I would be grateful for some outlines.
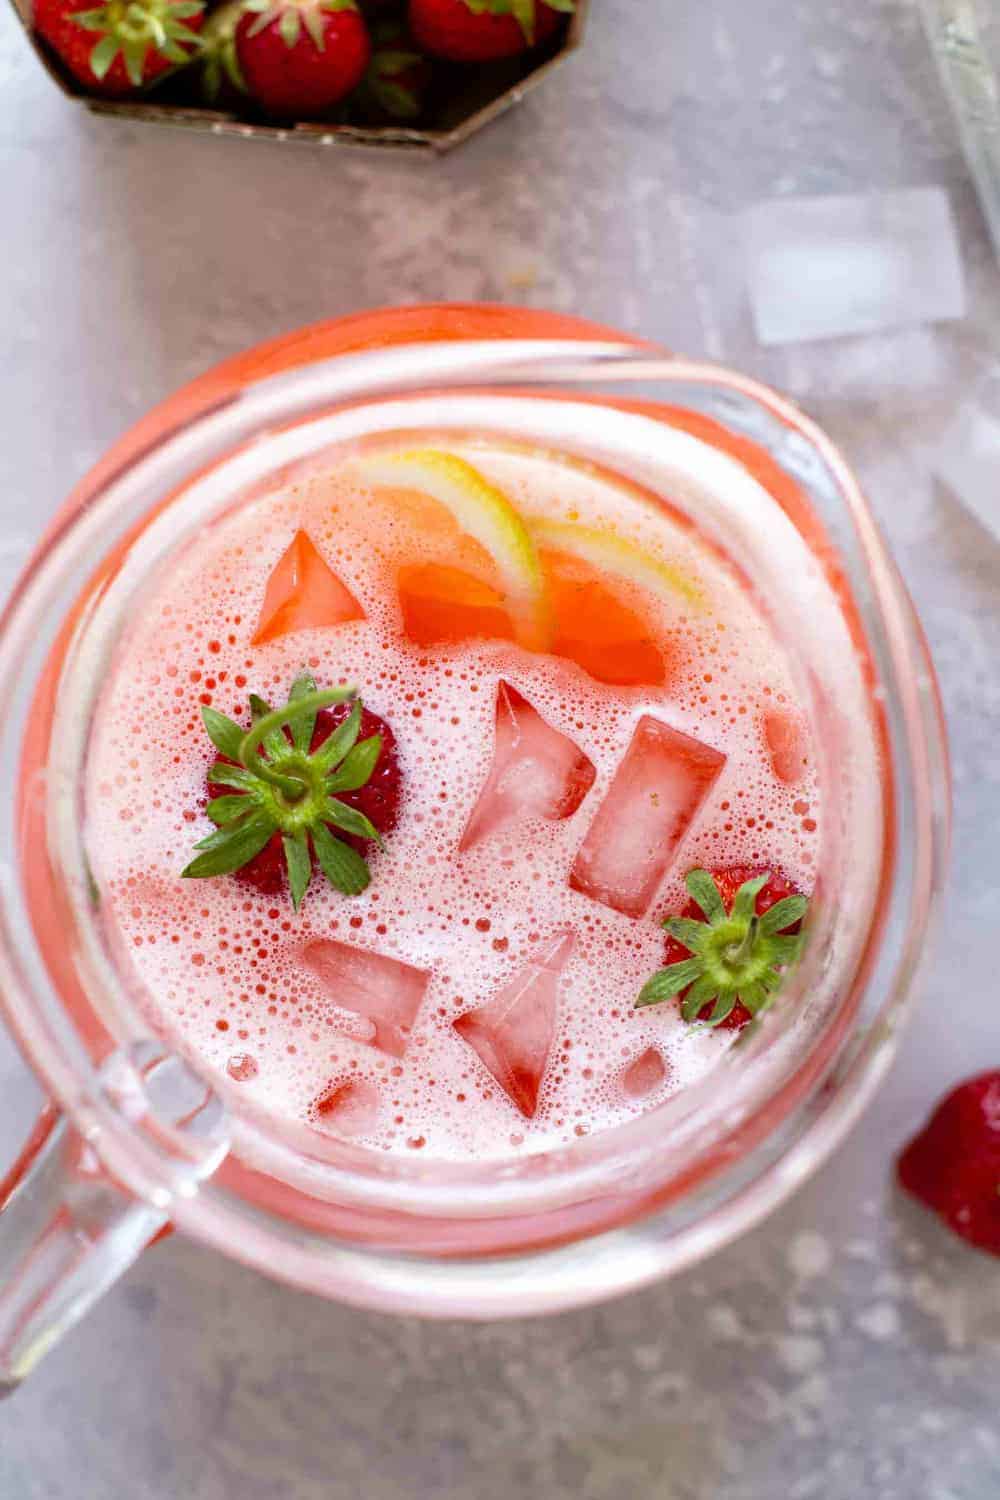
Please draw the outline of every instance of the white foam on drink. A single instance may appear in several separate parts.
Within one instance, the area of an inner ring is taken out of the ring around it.
[[[332,455],[292,476],[282,490],[254,498],[205,530],[150,584],[123,640],[97,716],[88,766],[87,845],[113,944],[128,959],[154,1021],[215,1071],[223,1088],[280,1118],[336,1130],[317,1115],[316,1102],[338,1084],[359,1079],[377,1090],[379,1112],[364,1145],[452,1158],[503,1156],[569,1141],[637,1115],[650,1103],[622,1086],[622,1073],[648,1047],[662,1054],[668,1090],[683,1088],[706,1072],[731,1037],[688,1028],[672,1003],[636,1013],[633,998],[663,958],[662,916],[684,904],[683,873],[695,864],[773,867],[809,890],[823,830],[813,769],[794,787],[774,775],[761,726],[767,704],[796,712],[791,675],[783,650],[726,564],[648,498],[594,468],[539,451],[472,439],[447,445],[469,457],[526,511],[613,528],[700,583],[708,605],[702,612],[636,595],[658,638],[672,641],[682,662],[665,689],[628,689],[599,685],[573,665],[498,641],[425,651],[403,641],[392,582],[393,560],[420,561],[421,533],[404,514],[372,516],[372,497]],[[316,875],[298,917],[286,897],[269,899],[231,879],[179,881],[193,844],[211,828],[204,814],[205,772],[213,756],[198,713],[202,701],[245,721],[248,692],[279,702],[304,666],[323,684],[357,682],[367,706],[391,722],[398,740],[404,787],[399,825],[372,861],[373,882],[361,897],[343,898]],[[644,713],[723,751],[728,760],[650,911],[638,921],[569,888],[572,861]],[[490,768],[497,683],[503,678],[594,761],[596,783],[570,819],[517,823],[459,854],[460,837]],[[553,934],[569,929],[578,939],[562,977],[556,1029],[536,1115],[526,1121],[451,1025],[457,1017],[495,997]],[[338,1005],[302,949],[326,937],[430,971],[426,993],[402,1059],[369,1046],[371,1027]],[[250,645],[268,576],[300,527],[363,605],[368,618],[334,629],[303,631],[260,646]]]

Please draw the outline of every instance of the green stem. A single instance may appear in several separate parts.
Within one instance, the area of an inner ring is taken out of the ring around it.
[[[752,954],[757,939],[759,924],[759,918],[755,915],[750,919],[746,933],[738,945],[729,947],[726,951],[726,961],[734,967],[738,967],[748,961]]]
[[[243,766],[295,799],[300,798],[308,788],[300,777],[288,776],[272,769],[256,753],[262,742],[269,733],[311,713],[356,696],[357,688],[346,687],[317,691],[305,695],[261,717],[244,736],[239,745],[239,759]]]

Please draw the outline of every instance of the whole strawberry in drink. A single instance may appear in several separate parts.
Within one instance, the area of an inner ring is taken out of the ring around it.
[[[211,799],[205,811],[218,828],[196,846],[199,852],[182,873],[189,879],[234,874],[266,895],[278,895],[287,880],[296,911],[310,882],[314,859],[334,889],[356,895],[370,884],[370,873],[361,852],[396,825],[400,791],[400,775],[394,736],[387,725],[339,688],[320,693],[312,677],[305,673],[294,682],[286,706],[275,710],[254,694],[250,697],[253,725],[245,729],[209,706],[201,709],[206,731],[222,757],[210,767],[206,781]]]
[[[430,54],[458,62],[483,62],[516,55],[547,40],[555,31],[561,14],[572,13],[576,0],[485,0],[410,0],[409,21],[411,32],[418,45]]]
[[[204,0],[114,0],[95,8],[81,8],[70,0],[35,0],[34,27],[88,91],[108,96],[121,96],[135,93],[174,67],[188,63],[200,40],[198,35],[204,16]]]
[[[361,82],[370,60],[370,42],[366,26],[354,0],[245,0],[245,13],[235,29],[235,56],[250,94],[270,114],[285,118],[308,119],[325,115]]]
[[[739,1031],[768,1006],[783,982],[786,969],[797,959],[801,946],[800,924],[809,903],[783,876],[736,867],[710,873],[701,869],[689,871],[685,882],[691,898],[680,917],[667,918],[666,966],[646,983],[635,1004],[643,1008],[678,996],[683,1019]]]
[[[1000,1256],[1000,1069],[967,1079],[943,1099],[924,1128],[903,1151],[896,1166],[902,1187],[937,1213],[954,1233],[980,1249]]]

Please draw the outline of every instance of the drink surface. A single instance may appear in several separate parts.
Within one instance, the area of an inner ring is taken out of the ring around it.
[[[426,433],[327,454],[209,525],[150,580],[117,651],[92,730],[87,779],[87,843],[109,942],[125,962],[153,1022],[216,1072],[223,1087],[268,1115],[384,1151],[460,1159],[511,1156],[571,1141],[636,1116],[704,1075],[733,1036],[686,1023],[675,1001],[636,1011],[633,1000],[664,960],[663,918],[685,907],[684,874],[694,867],[769,870],[809,893],[824,837],[814,756],[788,653],[734,569],[683,514],[601,468],[557,451],[467,434]],[[372,884],[350,897],[314,877],[297,914],[286,890],[265,892],[234,876],[181,879],[193,845],[207,833],[207,770],[215,758],[199,712],[207,704],[247,725],[250,693],[280,704],[305,670],[321,688],[350,683],[396,738],[399,813],[381,851],[368,850]],[[466,471],[378,463],[416,448],[470,464],[487,491],[462,494]],[[519,519],[520,531],[488,507],[496,491]]]

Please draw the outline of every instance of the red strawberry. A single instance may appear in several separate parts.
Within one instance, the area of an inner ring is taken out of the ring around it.
[[[973,1245],[1000,1257],[1000,1069],[968,1079],[953,1090],[939,1104],[922,1132],[910,1142],[898,1159],[897,1170],[901,1186],[937,1213],[952,1231]]]
[[[198,33],[204,17],[204,0],[112,0],[94,9],[81,8],[73,0],[35,0],[34,28],[54,49],[71,72],[91,92],[109,96],[132,95],[170,69],[189,61],[199,41]]]
[[[516,55],[548,39],[558,24],[560,15],[574,11],[576,0],[496,0],[409,0],[409,28],[419,47],[433,55],[459,62],[482,62]]]
[[[330,883],[345,894],[357,894],[368,886],[370,875],[362,853],[394,828],[399,814],[401,774],[395,738],[388,724],[340,689],[320,693],[307,673],[293,684],[288,703],[276,711],[252,694],[253,733],[209,707],[201,710],[207,733],[220,754],[207,773],[208,813],[218,830],[196,845],[198,853],[181,874],[191,879],[230,874],[272,897],[289,887],[297,910],[316,864]]]
[[[276,116],[303,120],[323,116],[360,83],[370,60],[370,44],[367,29],[354,0],[245,0],[245,13],[236,28],[235,43],[236,58],[249,92],[266,111]]]
[[[801,946],[800,927],[809,902],[785,877],[742,867],[732,867],[711,873],[701,869],[689,871],[685,882],[691,898],[680,916],[666,919],[665,967],[649,980],[635,1003],[640,1008],[678,997],[684,1019],[738,1031],[769,1005],[782,984],[787,967],[797,959]]]

